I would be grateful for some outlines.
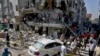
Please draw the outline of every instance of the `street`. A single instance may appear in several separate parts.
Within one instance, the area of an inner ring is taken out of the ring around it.
[[[20,51],[20,47],[15,48],[17,47],[10,47],[9,50],[12,54],[14,56],[18,56],[20,54],[23,56],[29,56],[28,51],[28,50],[29,49],[25,48],[21,50]],[[81,55],[84,56],[89,56],[88,53],[88,46],[84,52],[84,50],[80,50],[80,55]],[[0,56],[1,56],[3,51],[5,50],[3,49],[7,46],[3,45],[5,46],[1,46],[0,49]],[[67,49],[70,49],[68,46]],[[79,55],[75,55],[75,56],[79,56]]]

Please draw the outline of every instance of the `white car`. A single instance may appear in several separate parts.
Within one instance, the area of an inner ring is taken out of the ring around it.
[[[36,40],[36,44],[35,42],[31,47],[30,45],[28,52],[30,56],[46,56],[47,55],[52,56],[56,54],[56,53],[62,51],[60,49],[62,44],[63,43],[57,40],[46,39],[42,39],[37,41]]]

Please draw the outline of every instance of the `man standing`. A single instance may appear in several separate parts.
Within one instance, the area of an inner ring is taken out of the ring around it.
[[[63,43],[65,39],[65,38],[64,34],[61,34],[60,39]]]
[[[90,41],[89,50],[89,56],[93,56],[95,47],[95,43],[94,45],[93,41]]]
[[[94,56],[100,56],[100,44],[97,44],[97,45],[94,51]]]
[[[2,52],[2,56],[12,56],[11,52],[7,50],[9,49],[7,48],[5,48],[3,54]]]
[[[67,51],[66,44],[64,42],[63,45],[61,47],[61,52],[60,56],[66,56],[64,55],[68,53],[67,52],[66,49]]]
[[[76,54],[77,48],[77,40],[75,38],[71,43],[70,47],[73,54]]]
[[[6,28],[4,32],[5,32],[5,34],[6,42],[8,47],[10,47],[10,40],[9,36],[8,31]]]
[[[94,56],[100,56],[100,36],[99,36],[96,47],[95,48],[94,52]]]

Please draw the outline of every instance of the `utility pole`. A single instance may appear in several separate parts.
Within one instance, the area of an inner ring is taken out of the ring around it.
[[[99,17],[99,23],[97,24],[100,24],[100,14]]]
[[[99,1],[98,8],[98,12],[99,20],[98,24],[100,24],[100,0]]]

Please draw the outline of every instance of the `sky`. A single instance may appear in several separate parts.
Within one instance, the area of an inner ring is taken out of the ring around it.
[[[98,8],[99,6],[100,7],[99,5],[98,7],[99,4],[99,0],[85,0],[85,5],[87,9],[87,13],[91,13],[92,14],[92,18],[90,19],[98,18],[99,17],[98,15],[99,13],[98,12]]]

